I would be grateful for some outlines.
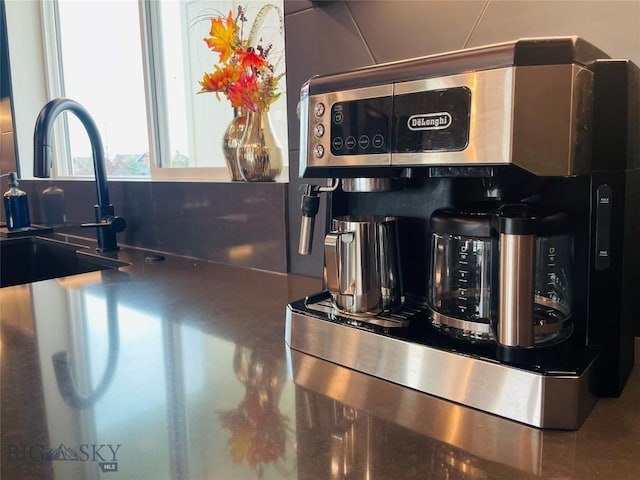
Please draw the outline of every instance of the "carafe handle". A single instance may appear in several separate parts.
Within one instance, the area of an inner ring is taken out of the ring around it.
[[[535,345],[534,330],[534,308],[536,235],[521,235],[501,233],[500,238],[499,301],[499,313],[497,335],[498,343],[503,346],[527,348]]]

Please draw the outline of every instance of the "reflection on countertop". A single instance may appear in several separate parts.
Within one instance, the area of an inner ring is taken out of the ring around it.
[[[1,417],[1,477],[9,479],[222,479],[344,479],[639,478],[640,422],[640,370],[635,368],[621,399],[601,399],[581,429],[575,432],[542,431],[446,402],[284,348],[284,305],[320,288],[318,279],[269,273],[168,256],[161,261],[140,250],[124,249],[116,254],[130,266],[0,289]]]

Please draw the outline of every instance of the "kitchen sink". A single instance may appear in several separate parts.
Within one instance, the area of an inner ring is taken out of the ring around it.
[[[108,269],[126,265],[126,263],[92,254],[89,248],[44,237],[24,237],[20,238],[3,239],[0,242],[0,287],[5,287],[96,271]]]

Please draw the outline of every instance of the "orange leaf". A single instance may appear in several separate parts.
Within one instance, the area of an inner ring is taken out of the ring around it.
[[[266,60],[255,52],[254,48],[249,48],[246,50],[241,50],[238,54],[238,58],[241,65],[246,68],[254,68],[258,69],[266,64]]]
[[[233,53],[238,46],[237,28],[230,10],[225,23],[221,16],[211,18],[211,23],[210,36],[204,39],[210,49],[220,54],[220,61],[225,62]]]

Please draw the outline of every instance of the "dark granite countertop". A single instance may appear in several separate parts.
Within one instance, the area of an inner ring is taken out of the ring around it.
[[[640,479],[640,369],[635,369],[621,398],[600,400],[580,430],[568,432],[538,430],[418,393],[287,349],[284,340],[285,304],[319,290],[319,279],[244,269],[170,256],[159,262],[150,262],[146,251],[124,248],[116,255],[129,266],[0,289],[1,407],[1,475],[3,479],[241,480],[246,479],[525,479],[534,478],[591,479]]]

